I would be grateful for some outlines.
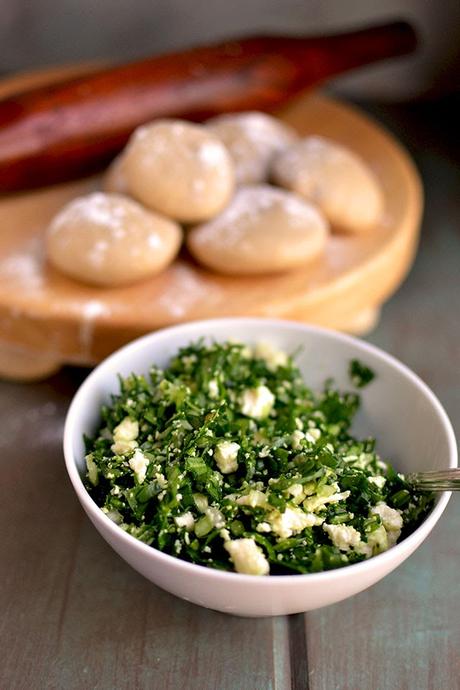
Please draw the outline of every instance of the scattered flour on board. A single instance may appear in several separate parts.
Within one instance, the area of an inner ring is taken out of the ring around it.
[[[189,315],[190,310],[204,301],[209,308],[210,299],[216,303],[220,301],[221,297],[221,289],[215,284],[209,285],[202,276],[197,277],[195,268],[181,264],[173,267],[173,277],[171,283],[165,288],[163,292],[156,301],[156,305],[168,312],[168,315],[179,319]]]
[[[33,407],[29,407],[22,416],[18,416],[13,409],[5,409],[5,416],[0,437],[0,448],[10,448],[20,440],[24,442],[24,428],[26,425],[30,433],[26,434],[26,445],[29,440],[34,446],[41,445],[45,446],[51,443],[60,443],[62,438],[62,433],[64,421],[62,409],[55,402],[48,401]],[[52,423],[49,422],[50,418],[54,418]]]
[[[23,245],[22,249],[13,252],[0,259],[0,282],[7,281],[10,286],[12,284],[22,289],[36,290],[42,287],[44,282],[43,274],[44,254],[43,244],[40,238],[34,238]]]
[[[95,320],[102,316],[106,316],[110,314],[110,310],[108,306],[97,300],[89,300],[84,305],[82,311],[82,319],[79,331],[79,339],[82,350],[86,355],[90,352],[92,344],[94,331]]]

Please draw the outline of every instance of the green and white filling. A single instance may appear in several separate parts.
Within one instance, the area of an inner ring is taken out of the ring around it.
[[[414,492],[404,478],[376,454],[374,439],[356,440],[349,429],[360,402],[355,392],[338,392],[329,382],[322,393],[316,395],[306,386],[291,357],[263,343],[253,349],[233,341],[208,345],[199,342],[182,349],[164,372],[153,366],[148,378],[134,374],[120,381],[121,391],[102,412],[102,424],[95,439],[86,439],[87,489],[108,517],[131,535],[167,553],[202,565],[256,575],[317,572],[361,561],[388,549],[417,526],[433,503],[431,494]],[[354,386],[361,387],[374,377],[368,368],[354,360],[349,367]]]

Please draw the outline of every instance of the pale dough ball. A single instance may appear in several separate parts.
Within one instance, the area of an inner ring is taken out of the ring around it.
[[[351,233],[362,233],[375,226],[381,216],[383,207],[383,197],[377,178],[360,157],[340,144],[319,136],[311,136],[305,138],[278,155],[273,162],[272,175],[274,182],[302,196],[319,207],[334,228]]]
[[[221,141],[204,127],[179,120],[162,120],[139,128],[135,131],[124,153],[124,166],[128,187],[133,196],[150,208],[183,222],[199,222],[213,217],[227,204],[234,190],[234,166],[229,153]]]
[[[104,191],[108,193],[114,193],[118,194],[129,195],[129,193],[124,166],[124,153],[122,152],[114,159],[107,169],[103,178],[102,186]]]
[[[296,195],[267,185],[240,187],[231,203],[219,216],[208,222],[191,229],[187,236],[187,246],[194,257],[204,265],[221,273],[248,275],[283,271],[302,266],[317,257],[324,251],[328,234],[328,223],[317,209]]]
[[[46,240],[48,258],[54,266],[70,277],[93,285],[114,286],[128,284],[160,272],[174,259],[180,247],[182,236],[181,228],[174,222],[155,213],[146,210],[136,202],[122,195],[98,193],[74,199],[55,217],[48,228]]]
[[[270,165],[274,155],[295,142],[298,137],[294,129],[275,118],[262,112],[245,112],[219,116],[211,119],[206,124],[211,131],[218,136],[230,152],[235,164],[237,185],[262,183],[268,180]]]

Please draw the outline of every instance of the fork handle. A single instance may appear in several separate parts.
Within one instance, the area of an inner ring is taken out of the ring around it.
[[[460,491],[460,468],[452,468],[447,470],[431,471],[412,473],[406,475],[406,479],[415,487],[421,490],[434,491]]]

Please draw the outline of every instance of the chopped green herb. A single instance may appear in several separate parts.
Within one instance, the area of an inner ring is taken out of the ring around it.
[[[201,565],[252,574],[285,574],[317,572],[358,562],[386,549],[415,529],[433,504],[432,494],[415,492],[402,476],[376,454],[374,439],[357,440],[349,431],[360,401],[356,393],[337,391],[330,380],[318,395],[307,387],[292,359],[267,344],[253,348],[230,342],[207,345],[200,341],[180,350],[163,372],[153,365],[148,377],[133,374],[120,380],[120,391],[101,412],[101,425],[94,439],[86,438],[87,490],[106,515],[129,534],[169,554]],[[354,360],[349,367],[357,387],[373,379],[371,370]]]
[[[349,372],[350,378],[353,385],[358,388],[362,388],[366,386],[375,378],[375,374],[372,369],[371,369],[358,360],[353,358],[350,363]]]

